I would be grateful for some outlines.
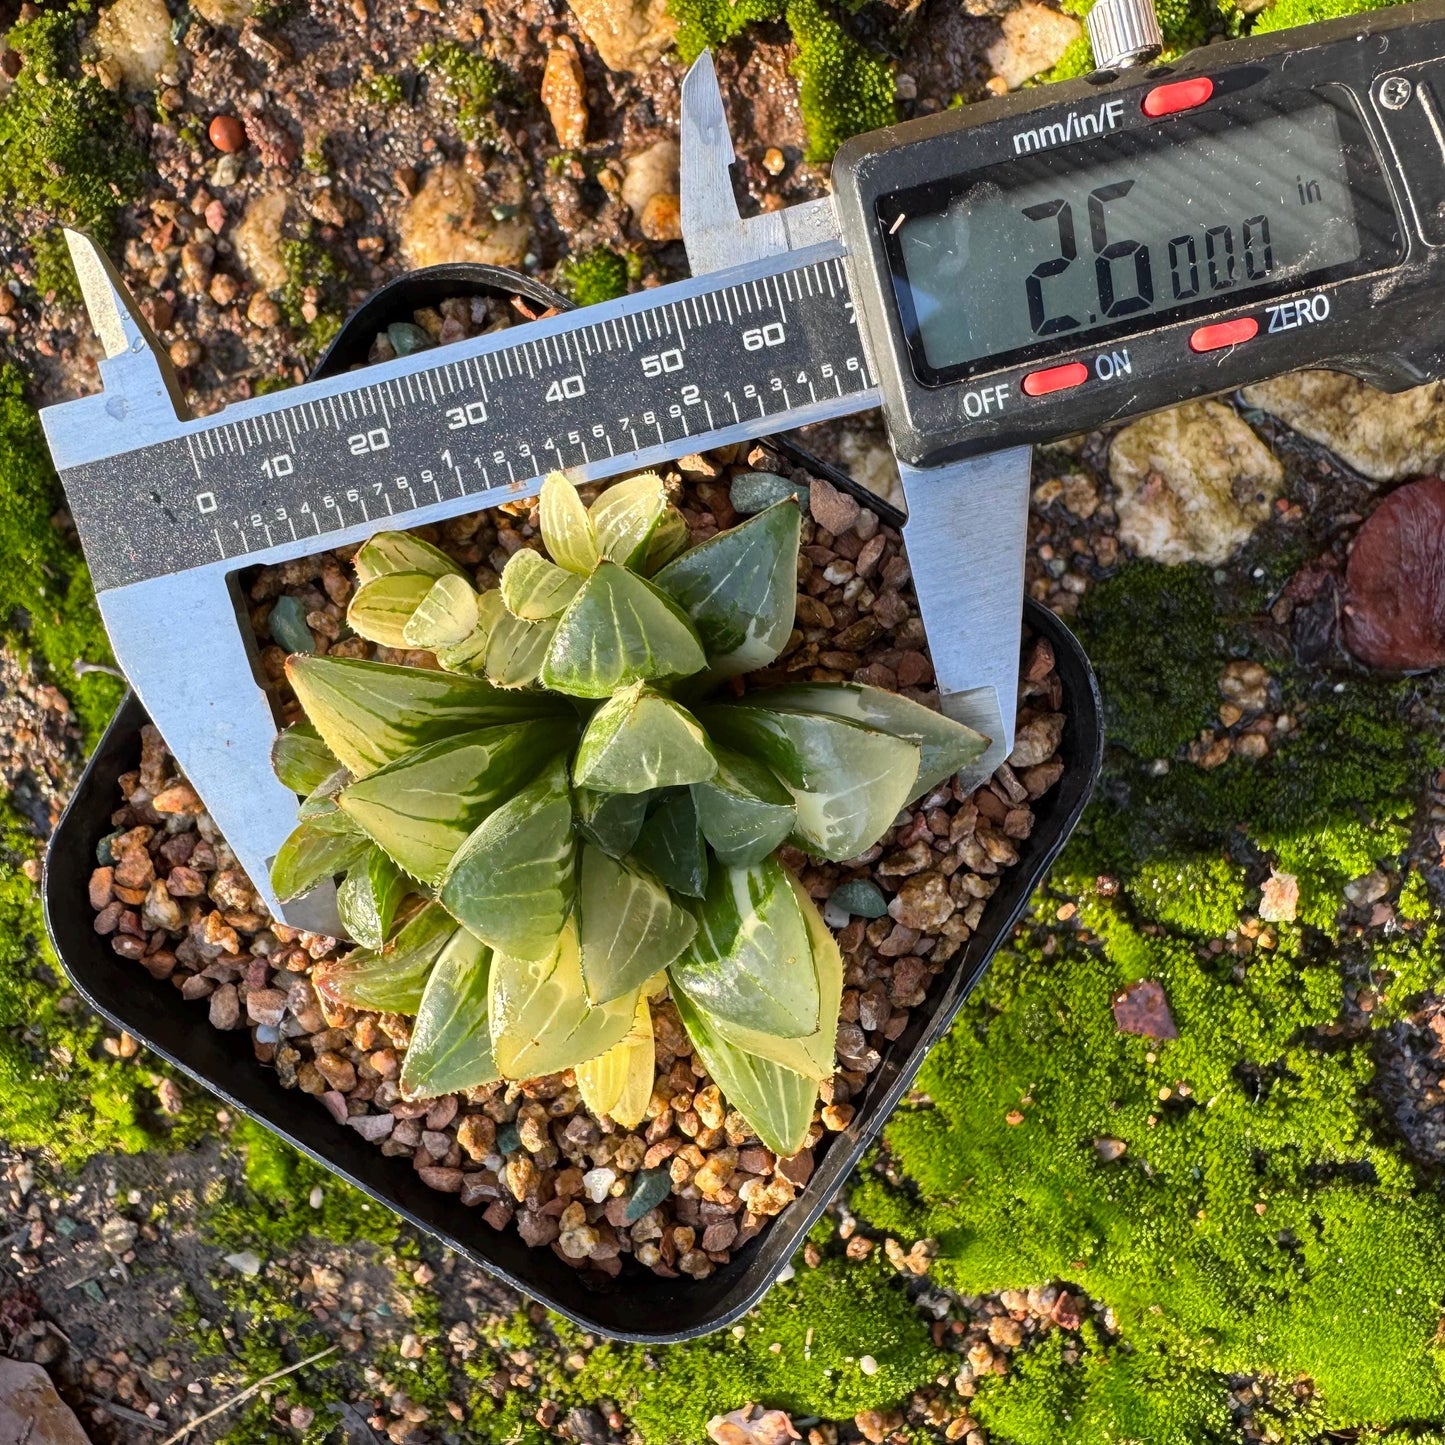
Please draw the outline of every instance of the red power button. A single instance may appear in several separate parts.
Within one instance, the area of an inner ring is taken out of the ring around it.
[[[1259,324],[1254,317],[1243,317],[1231,321],[1207,325],[1194,330],[1189,341],[1190,349],[1197,353],[1207,352],[1232,346],[1251,340],[1258,334]]]
[[[1081,363],[1075,362],[1033,372],[1024,377],[1021,390],[1030,397],[1037,397],[1076,387],[1088,379],[1088,369]]]
[[[1198,77],[1159,85],[1147,93],[1142,103],[1142,109],[1147,116],[1155,118],[1174,114],[1200,106],[1210,99],[1214,91],[1214,82],[1209,77]]]

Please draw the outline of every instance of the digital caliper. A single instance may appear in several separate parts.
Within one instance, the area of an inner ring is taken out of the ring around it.
[[[267,766],[275,728],[236,584],[238,570],[356,541],[383,527],[416,526],[534,491],[549,470],[591,480],[882,404],[908,504],[907,546],[944,708],[994,740],[979,769],[985,777],[1012,749],[1031,445],[1308,365],[1336,367],[1393,390],[1440,376],[1445,355],[1445,0],[1209,47],[1152,70],[1133,63],[1159,51],[1151,12],[1137,0],[1100,0],[1088,19],[1100,70],[1092,76],[901,124],[847,143],[834,161],[832,198],[741,220],[730,181],[734,152],[710,58],[695,64],[683,87],[681,216],[693,279],[235,405],[215,416],[190,420],[167,360],[108,262],[85,237],[70,238],[84,296],[104,349],[101,392],[42,413],[119,662],[253,880],[267,893],[268,861],[295,822],[296,801]],[[329,899],[316,895],[276,911],[295,923],[334,929]]]

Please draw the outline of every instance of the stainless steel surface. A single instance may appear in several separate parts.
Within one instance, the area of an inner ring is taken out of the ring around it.
[[[908,514],[904,538],[945,714],[990,738],[989,749],[964,779],[969,787],[987,778],[1013,750],[1032,448],[1021,447],[924,470],[899,463]]]
[[[681,98],[680,191],[682,227],[690,268],[696,277],[838,239],[838,230],[831,197],[743,220],[733,190],[731,168],[736,158],[712,55],[706,50],[694,63],[684,79]]]
[[[1098,0],[1085,17],[1096,70],[1105,71],[1120,70],[1157,56],[1163,48],[1162,34],[1152,0]]]

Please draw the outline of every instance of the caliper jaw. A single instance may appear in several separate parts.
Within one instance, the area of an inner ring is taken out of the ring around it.
[[[683,240],[694,277],[837,239],[838,226],[831,198],[827,197],[743,220],[733,190],[731,169],[736,158],[712,54],[705,50],[690,68],[683,81],[681,97],[680,192]]]
[[[117,451],[138,448],[170,436],[191,416],[168,355],[135,305],[111,261],[89,236],[67,228],[64,233],[85,305],[104,352],[99,368],[104,391],[43,411],[42,418],[57,468],[61,470]]]
[[[904,536],[944,712],[991,739],[986,753],[961,779],[968,788],[983,782],[1012,751],[1016,710],[1028,506],[1032,450],[1024,447],[934,467],[899,466],[908,512]],[[681,115],[681,206],[683,237],[694,276],[840,237],[840,229],[831,197],[743,220],[737,205],[730,171],[736,157],[712,55],[704,51],[683,81]]]
[[[277,730],[270,702],[262,686],[245,604],[232,571],[219,564],[99,592],[97,599],[118,663],[233,849],[247,865],[252,884],[275,916],[292,925],[334,935],[339,932],[334,886],[329,883],[282,907],[271,888],[265,863],[296,822],[296,797],[267,771],[259,777],[249,773],[255,760],[267,758]],[[67,230],[66,237],[89,317],[103,347],[102,392],[41,411],[42,421],[58,470],[174,437],[190,416],[170,361],[109,259],[87,235]]]

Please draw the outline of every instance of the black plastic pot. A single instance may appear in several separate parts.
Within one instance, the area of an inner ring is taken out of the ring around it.
[[[52,942],[74,986],[93,1008],[224,1100],[489,1273],[590,1330],[630,1342],[671,1343],[705,1334],[732,1322],[758,1300],[777,1277],[908,1088],[931,1047],[945,1033],[996,951],[1006,942],[1029,897],[1077,822],[1097,778],[1102,752],[1100,704],[1094,675],[1077,640],[1053,614],[1031,601],[1025,604],[1025,627],[1052,643],[1064,693],[1063,778],[1034,807],[1036,824],[985,910],[978,928],[871,1077],[848,1128],[820,1143],[814,1174],[791,1206],[726,1265],[705,1280],[665,1279],[630,1264],[618,1279],[601,1287],[549,1250],[526,1247],[514,1229],[495,1231],[473,1210],[423,1184],[406,1157],[389,1157],[289,1089],[255,1061],[249,1031],[218,1032],[168,984],[118,956],[93,929],[87,887],[99,840],[111,830],[110,813],[119,805],[118,777],[137,765],[145,713],[135,696],[127,697],[107,730],[50,842],[43,885],[46,920]],[[453,265],[415,274],[386,287],[358,310],[326,355],[317,374],[328,374],[363,360],[374,333],[388,322],[447,296],[492,291],[523,294],[543,304],[566,304],[537,283],[491,267]],[[900,513],[783,438],[773,443],[809,469],[861,499],[893,526],[902,524]]]

